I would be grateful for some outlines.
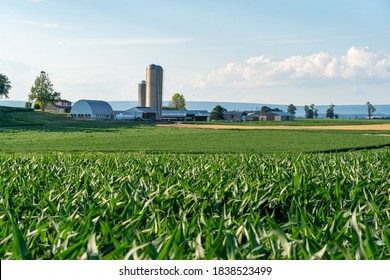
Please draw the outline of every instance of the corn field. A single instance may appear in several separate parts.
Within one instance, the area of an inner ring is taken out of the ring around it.
[[[197,155],[98,154],[0,155],[0,259],[162,259],[338,259],[390,259],[390,151],[338,154],[268,155]]]

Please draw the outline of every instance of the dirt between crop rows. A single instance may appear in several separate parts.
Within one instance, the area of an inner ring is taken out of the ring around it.
[[[276,130],[346,130],[369,131],[375,130],[380,131],[390,131],[390,124],[383,124],[361,125],[351,125],[329,126],[256,126],[234,125],[216,125],[194,124],[185,124],[182,123],[178,124],[160,124],[157,126],[166,127],[187,128],[208,129],[219,130],[226,129],[249,130],[269,129]],[[385,134],[384,136],[390,136]]]

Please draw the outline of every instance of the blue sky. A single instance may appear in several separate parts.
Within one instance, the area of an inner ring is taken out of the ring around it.
[[[56,91],[60,91],[63,98],[73,101],[80,99],[137,100],[137,83],[145,77],[145,68],[152,63],[161,65],[164,69],[164,100],[169,100],[175,92],[182,93],[188,101],[223,101],[286,104],[363,104],[367,101],[377,104],[390,104],[390,0],[334,0],[320,1],[298,0],[275,0],[271,1],[251,0],[186,0],[150,0],[146,1],[114,0],[0,0],[0,72],[8,76],[13,86],[9,97],[14,100],[25,100],[36,77],[42,69],[48,73]]]

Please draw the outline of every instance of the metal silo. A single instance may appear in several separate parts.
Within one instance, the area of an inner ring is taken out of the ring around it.
[[[163,68],[158,65],[152,64],[147,67],[146,72],[146,107],[149,107],[157,112],[156,117],[157,121],[161,119],[162,98],[163,88]]]
[[[138,107],[146,107],[146,81],[142,80],[138,85]]]

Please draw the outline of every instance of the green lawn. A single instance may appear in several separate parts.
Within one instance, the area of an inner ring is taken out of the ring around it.
[[[127,152],[162,153],[281,153],[300,152],[343,151],[347,149],[372,148],[390,146],[390,137],[365,135],[361,132],[327,131],[311,131],[259,130],[225,130],[183,129],[148,126],[140,126],[130,128],[110,129],[96,131],[89,129],[83,131],[73,132],[25,131],[16,130],[0,133],[0,152],[12,153],[17,152]]]

